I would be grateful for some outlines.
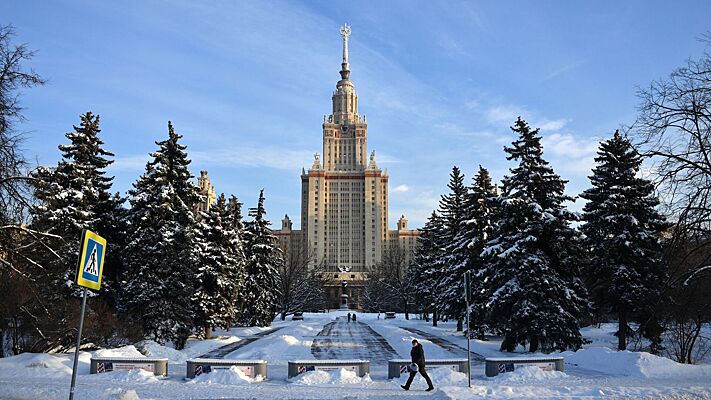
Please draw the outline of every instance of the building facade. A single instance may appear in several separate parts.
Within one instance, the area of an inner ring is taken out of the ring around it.
[[[347,291],[352,308],[361,308],[361,294],[369,273],[382,261],[384,252],[398,245],[409,258],[414,251],[419,231],[407,229],[407,219],[401,216],[396,230],[388,230],[388,174],[377,165],[375,151],[368,153],[366,116],[358,113],[358,96],[354,84],[350,79],[348,40],[352,29],[345,24],[340,30],[343,41],[343,55],[339,80],[333,93],[331,114],[323,116],[322,132],[323,144],[322,154],[315,154],[312,166],[301,173],[301,230],[294,230],[289,216],[283,218],[281,229],[275,232],[286,255],[295,253],[296,248],[312,267],[323,268],[329,279],[328,292],[334,308],[338,306],[342,281],[348,281]]]

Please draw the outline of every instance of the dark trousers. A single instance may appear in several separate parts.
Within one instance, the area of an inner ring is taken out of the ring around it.
[[[428,385],[428,388],[432,388],[433,386],[432,382],[425,369],[424,366],[419,366],[418,371],[411,371],[408,379],[405,385],[405,387],[409,389],[413,380],[418,372],[423,376],[426,381]]]

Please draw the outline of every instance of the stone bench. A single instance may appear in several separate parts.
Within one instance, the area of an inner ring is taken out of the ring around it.
[[[467,359],[430,359],[425,362],[426,368],[431,367],[446,367],[458,372],[467,373],[469,370],[469,364]],[[411,360],[407,359],[394,359],[388,361],[388,379],[398,378],[403,374],[407,372],[407,367],[411,364]]]
[[[396,313],[394,312],[385,312],[385,319],[395,319],[396,317]]]
[[[202,374],[210,372],[219,369],[229,369],[234,366],[241,370],[245,375],[251,378],[255,378],[261,375],[263,379],[267,379],[267,361],[261,360],[243,360],[196,358],[187,360],[186,378],[191,379]]]
[[[292,315],[292,320],[304,320],[303,312],[294,312],[293,317]]]
[[[94,374],[120,370],[141,369],[147,371],[152,372],[157,376],[168,376],[168,358],[153,358],[131,357],[92,357],[90,365],[90,373]]]
[[[535,366],[547,371],[564,371],[564,357],[521,357],[499,358],[485,358],[485,371],[487,377],[492,377],[502,373],[510,372],[514,371],[516,367]]]
[[[362,377],[369,372],[370,362],[366,360],[297,360],[293,361],[288,361],[288,378],[292,378],[303,373],[316,370],[331,371],[337,370],[343,368],[350,371],[354,371],[360,377]]]

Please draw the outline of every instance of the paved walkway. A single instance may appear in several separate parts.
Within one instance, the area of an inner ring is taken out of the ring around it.
[[[314,339],[311,348],[312,355],[317,359],[358,359],[369,360],[373,363],[381,363],[398,357],[397,353],[383,337],[372,329],[369,325],[362,322],[348,322],[344,317],[340,317],[335,321],[326,324]]]
[[[399,327],[402,329],[418,335],[427,340],[451,352],[451,353],[460,355],[463,357],[467,357],[467,349],[447,340],[441,338],[434,335],[418,329],[409,327]],[[484,362],[485,357],[475,352],[471,351],[471,356],[474,364]]]
[[[224,358],[228,354],[259,339],[278,331],[283,327],[277,327],[272,329],[260,332],[256,334],[248,336],[234,343],[228,344],[217,348],[209,352],[198,357],[200,358],[206,358],[217,359]]]

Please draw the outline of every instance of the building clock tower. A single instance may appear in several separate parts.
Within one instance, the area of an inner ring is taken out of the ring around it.
[[[358,113],[358,98],[354,83],[350,79],[350,72],[348,43],[352,28],[345,24],[340,30],[343,42],[343,55],[339,79],[332,97],[332,109],[330,115],[324,115],[322,127],[323,141],[322,155],[315,154],[312,166],[306,171],[302,171],[301,230],[293,230],[287,215],[282,223],[282,230],[275,232],[287,256],[296,248],[302,249],[311,267],[324,266],[332,283],[329,287],[329,296],[337,308],[342,289],[340,283],[344,280],[348,281],[349,301],[351,307],[360,308],[360,294],[369,271],[377,267],[389,245],[405,245],[408,256],[413,252],[418,231],[402,231],[410,240],[400,240],[399,229],[388,232],[388,173],[378,167],[374,150],[369,155],[367,147],[367,125],[365,116]]]

